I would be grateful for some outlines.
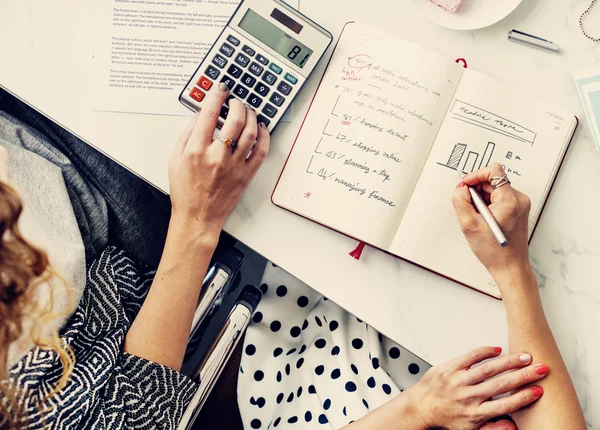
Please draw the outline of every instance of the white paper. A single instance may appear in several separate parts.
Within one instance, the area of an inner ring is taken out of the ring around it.
[[[391,243],[461,75],[463,69],[447,58],[363,25],[351,24],[346,27],[317,94],[273,197],[274,203],[382,249],[387,249]],[[419,58],[418,62],[404,61],[405,58]]]
[[[97,26],[99,34],[96,39],[93,79],[92,104],[93,110],[120,112],[170,115],[190,115],[190,111],[179,103],[178,96],[217,37],[230,18],[238,4],[239,0],[108,0],[97,18],[100,22]],[[85,64],[85,57],[78,53],[81,62]]]

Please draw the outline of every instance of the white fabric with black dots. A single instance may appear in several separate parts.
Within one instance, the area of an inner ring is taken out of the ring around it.
[[[382,335],[368,325],[278,267],[268,262],[261,287],[263,298],[246,333],[237,390],[239,406],[245,429],[301,428],[306,429],[338,429],[360,418],[388,401],[419,380],[429,365],[402,347]]]

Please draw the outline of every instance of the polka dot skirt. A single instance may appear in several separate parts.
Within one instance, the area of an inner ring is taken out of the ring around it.
[[[245,428],[255,429],[310,428],[340,428],[356,420],[385,403],[419,380],[429,365],[306,285],[279,268],[268,263],[260,288],[264,295],[246,335],[237,390],[239,407]]]

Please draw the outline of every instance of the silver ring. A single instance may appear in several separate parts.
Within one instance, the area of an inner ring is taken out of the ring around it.
[[[223,144],[229,148],[234,148],[236,145],[236,141],[232,139],[228,138],[225,138],[220,135],[219,135],[215,138],[218,140],[223,143]]]
[[[506,174],[504,176],[500,177],[493,177],[490,179],[490,183],[493,189],[494,190],[495,190],[503,186],[511,183]]]

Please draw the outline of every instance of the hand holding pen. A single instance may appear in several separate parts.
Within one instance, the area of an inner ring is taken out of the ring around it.
[[[501,164],[495,163],[490,166],[464,176],[458,185],[453,196],[453,203],[462,229],[472,250],[493,276],[498,276],[502,271],[529,265],[528,252],[528,222],[531,203],[528,197],[513,188],[509,181],[500,179],[507,177]]]

